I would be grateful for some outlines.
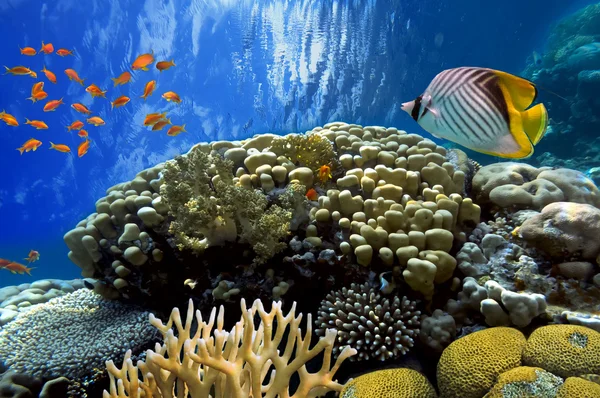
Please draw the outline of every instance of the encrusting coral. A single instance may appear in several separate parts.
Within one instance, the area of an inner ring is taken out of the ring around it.
[[[151,314],[149,322],[162,333],[164,340],[163,345],[157,344],[154,350],[147,350],[145,361],[139,361],[134,365],[128,353],[121,369],[110,360],[106,364],[110,379],[110,390],[103,393],[104,398],[172,397],[219,398],[274,397],[280,396],[301,398],[332,391],[340,391],[343,387],[332,379],[343,361],[357,352],[347,346],[331,367],[331,358],[336,332],[330,329],[311,349],[312,326],[310,313],[307,318],[307,330],[304,336],[300,328],[302,314],[295,316],[295,302],[287,315],[283,313],[280,302],[273,302],[271,311],[267,312],[260,301],[256,301],[248,309],[243,298],[241,302],[242,317],[229,332],[223,330],[224,309],[213,308],[208,321],[204,321],[200,312],[189,302],[185,323],[183,325],[178,308],[174,308],[166,325]],[[323,352],[322,368],[315,373],[309,373],[305,366],[307,362]],[[290,379],[295,375],[300,379],[296,391],[290,391]],[[257,314],[260,322],[257,329],[254,322]],[[280,347],[283,340],[286,344]],[[192,324],[195,316],[196,324]]]

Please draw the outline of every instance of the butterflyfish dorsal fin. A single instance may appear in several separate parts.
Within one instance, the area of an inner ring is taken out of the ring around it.
[[[548,114],[544,105],[541,103],[528,110],[521,113],[523,129],[533,144],[536,145],[542,138],[547,131],[548,123]]]
[[[516,109],[521,112],[529,107],[537,97],[537,89],[533,83],[525,79],[505,72],[494,70],[494,74],[499,77],[499,85],[504,88],[506,92],[510,95],[513,104]]]

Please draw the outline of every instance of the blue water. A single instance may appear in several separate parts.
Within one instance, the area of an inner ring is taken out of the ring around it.
[[[75,278],[80,272],[66,257],[67,250],[61,236],[94,210],[94,204],[112,184],[131,179],[138,171],[188,150],[196,142],[223,139],[242,139],[258,133],[302,131],[335,120],[400,127],[429,137],[410,117],[399,110],[399,104],[418,96],[437,72],[461,65],[485,66],[519,74],[532,50],[541,51],[552,23],[591,1],[546,0],[487,2],[479,0],[423,1],[303,1],[195,0],[189,1],[135,0],[52,1],[2,0],[0,4],[0,36],[2,40],[2,64],[12,67],[20,64],[33,68],[44,83],[50,99],[64,98],[65,105],[50,113],[42,112],[44,101],[33,104],[27,100],[34,80],[29,76],[0,76],[0,107],[18,118],[20,127],[0,126],[0,257],[20,261],[32,248],[42,253],[32,276],[0,273],[0,287],[42,278]],[[105,127],[86,126],[92,143],[89,153],[82,158],[49,150],[50,141],[69,145],[74,151],[81,140],[75,133],[67,133],[66,126],[83,116],[69,108],[73,102],[81,102],[106,121]],[[130,68],[137,55],[153,50],[157,61],[174,59],[177,66],[160,74],[153,66],[148,72],[134,71],[131,84],[113,88],[111,78]],[[185,124],[189,132],[170,138],[164,132],[152,132],[141,126],[146,113],[167,111],[175,124]],[[39,50],[42,40],[59,48],[75,49],[75,56],[62,58],[56,55],[20,56],[19,47],[31,46]],[[44,143],[37,151],[20,155],[15,149],[33,136]],[[84,89],[90,82],[108,90],[107,99],[92,99]],[[159,83],[155,94],[144,102],[140,97],[145,83],[154,78]],[[109,102],[122,94],[132,97],[131,103],[111,112]],[[85,87],[68,80],[63,70],[67,68],[74,68],[85,81]],[[159,96],[170,89],[180,94],[182,105],[168,103]],[[25,118],[44,120],[50,130],[36,130],[24,124]],[[44,65],[58,76],[56,86],[47,81],[41,70]]]

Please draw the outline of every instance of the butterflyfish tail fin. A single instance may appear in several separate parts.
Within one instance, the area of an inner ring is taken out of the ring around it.
[[[547,131],[548,123],[548,114],[544,105],[541,103],[528,110],[521,113],[523,129],[533,144],[536,145],[542,138]]]
[[[501,71],[493,71],[499,79],[499,83],[511,97],[514,107],[519,111],[523,111],[529,107],[533,103],[537,96],[537,89],[533,83],[523,78]]]

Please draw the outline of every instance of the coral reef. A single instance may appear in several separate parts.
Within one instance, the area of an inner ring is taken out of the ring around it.
[[[436,398],[437,396],[434,388],[428,380],[421,374],[411,369],[403,368],[396,368],[371,372],[360,376],[347,383],[340,394],[341,398],[383,397],[390,398]]]

